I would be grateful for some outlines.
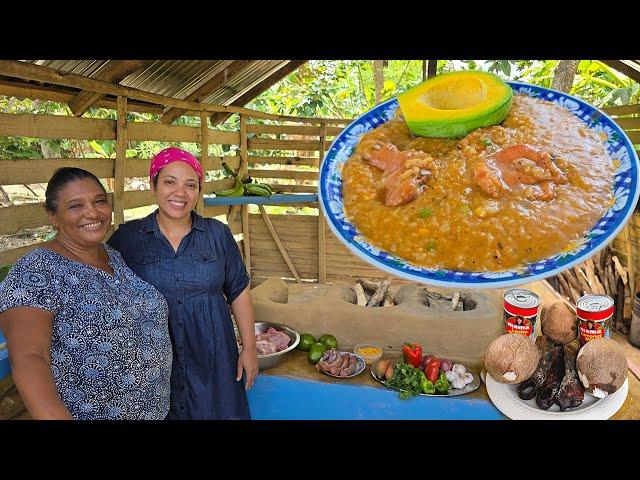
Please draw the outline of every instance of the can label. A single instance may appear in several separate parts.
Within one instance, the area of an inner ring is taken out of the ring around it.
[[[504,293],[504,333],[516,333],[531,337],[535,337],[535,326],[540,304],[540,298],[533,292],[523,289],[510,289]]]
[[[601,295],[589,294],[580,298],[576,304],[576,312],[578,319],[578,327],[579,341],[581,346],[592,340],[599,338],[610,337],[610,332],[611,322],[614,312],[614,302],[612,298],[606,295]]]

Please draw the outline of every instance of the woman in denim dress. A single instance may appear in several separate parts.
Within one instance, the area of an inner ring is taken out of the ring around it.
[[[153,157],[150,170],[151,188],[159,208],[145,218],[124,223],[109,239],[108,244],[118,250],[133,271],[158,289],[167,299],[169,306],[169,323],[174,355],[171,379],[171,399],[168,419],[251,419],[245,389],[251,388],[258,369],[253,310],[249,290],[250,281],[237,245],[229,228],[217,220],[200,216],[193,211],[199,196],[203,174],[195,156],[179,148],[169,147]],[[240,355],[229,310],[230,304],[241,338],[243,347]]]

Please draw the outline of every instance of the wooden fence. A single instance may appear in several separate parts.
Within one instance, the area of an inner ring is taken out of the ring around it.
[[[256,117],[241,112],[238,131],[226,131],[209,127],[207,111],[200,113],[201,127],[181,126],[126,120],[127,98],[118,96],[116,121],[43,114],[0,114],[0,135],[44,139],[112,140],[116,142],[116,158],[88,158],[0,159],[0,186],[46,183],[56,168],[70,166],[83,168],[104,179],[112,179],[113,191],[109,196],[114,208],[114,227],[123,222],[125,209],[154,205],[154,199],[149,190],[127,190],[127,179],[147,176],[149,159],[125,158],[129,141],[190,142],[199,145],[199,158],[204,170],[214,174],[221,171],[223,161],[240,173],[247,172],[254,178],[271,184],[275,190],[285,193],[316,193],[319,166],[333,139],[350,120],[330,119],[288,118],[284,121],[266,121],[258,111]],[[205,206],[201,198],[197,208],[200,214],[226,221],[234,234],[240,239],[240,245],[255,284],[271,276],[290,278],[300,281],[329,281],[352,276],[379,278],[384,274],[355,257],[328,231],[323,217],[317,215],[267,214],[263,207],[258,213],[250,213],[248,206]],[[11,235],[20,231],[49,225],[42,202],[0,207],[0,235]],[[40,243],[29,245],[0,252],[0,265],[11,264]],[[203,183],[203,195],[231,187],[232,179],[224,178]],[[233,155],[213,156],[208,153],[213,145],[228,146]],[[306,206],[318,207],[315,203]]]

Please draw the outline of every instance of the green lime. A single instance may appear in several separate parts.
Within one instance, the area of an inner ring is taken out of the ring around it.
[[[300,336],[300,340],[298,345],[297,348],[298,349],[302,351],[309,351],[310,347],[316,342],[315,338],[310,334],[309,333],[305,333]]]
[[[338,348],[338,343],[336,339],[333,335],[327,334],[323,334],[318,340],[319,343],[322,343],[326,345],[328,349]]]
[[[311,345],[309,349],[307,358],[310,363],[315,364],[320,360],[327,349],[326,345],[318,342]]]

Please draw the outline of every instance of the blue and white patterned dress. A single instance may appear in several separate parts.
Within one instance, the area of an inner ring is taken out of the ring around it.
[[[172,361],[172,352],[168,329],[168,308],[166,300],[157,289],[137,276],[127,267],[119,253],[108,245],[104,245],[114,277],[100,269],[68,259],[49,249],[38,247],[20,259],[12,268],[0,286],[0,313],[13,307],[26,306],[44,309],[54,313],[51,349],[51,366],[59,395],[75,419],[164,419],[169,411],[169,390]]]

